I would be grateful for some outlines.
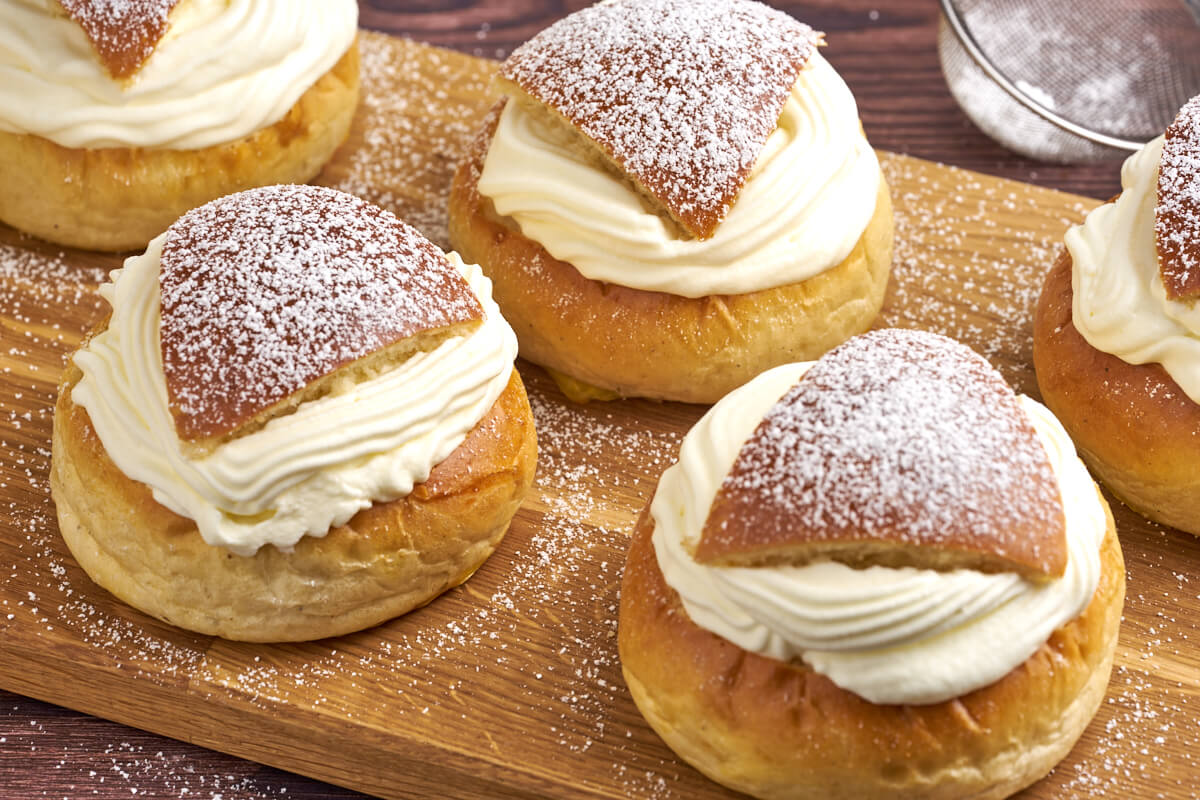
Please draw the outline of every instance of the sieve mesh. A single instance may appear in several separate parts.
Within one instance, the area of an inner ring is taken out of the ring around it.
[[[1080,127],[1082,133],[1142,143],[1162,133],[1186,101],[1200,92],[1200,0],[1095,0],[1067,3],[1056,0],[941,0],[945,13],[939,33],[939,55],[950,90],[966,113],[984,131],[1009,148],[1036,159],[1064,162],[1101,159],[1122,152],[1069,132],[1018,102],[975,62],[950,20],[955,18],[980,55],[1027,100]]]

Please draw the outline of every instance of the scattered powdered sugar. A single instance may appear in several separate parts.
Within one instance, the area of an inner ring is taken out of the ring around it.
[[[119,257],[81,259],[0,230],[0,416],[0,639],[62,645],[83,641],[82,658],[127,677],[135,701],[143,684],[178,686],[224,701],[249,699],[268,717],[284,703],[304,704],[322,717],[313,726],[376,705],[378,731],[456,728],[469,741],[487,740],[496,764],[528,764],[512,758],[518,737],[531,740],[537,769],[572,774],[584,763],[599,763],[613,785],[585,784],[579,791],[659,798],[695,796],[700,788],[720,791],[673,756],[634,711],[621,678],[615,641],[617,592],[631,521],[676,453],[681,430],[704,409],[643,402],[578,406],[566,404],[538,370],[524,365],[541,446],[537,482],[498,553],[465,585],[394,623],[338,640],[286,646],[236,645],[195,637],[145,618],[96,589],[74,564],[57,533],[48,485],[50,431],[56,382],[65,356],[107,309],[94,290]],[[896,258],[882,324],[930,328],[967,342],[1025,391],[1036,391],[1029,363],[1030,312],[1067,226],[1090,208],[1073,197],[1053,206],[1042,191],[954,170],[932,171],[912,158],[883,157],[896,205]],[[1193,776],[1200,738],[1195,661],[1200,591],[1186,565],[1200,563],[1200,540],[1147,525],[1114,503],[1129,570],[1129,592],[1117,670],[1098,718],[1040,795],[1059,798],[1200,797]],[[451,96],[455,80],[485,81],[452,54],[435,53],[433,68],[415,56],[416,46],[363,34],[364,97],[372,98],[371,74],[396,84],[365,110],[374,131],[348,158],[356,166],[338,179],[401,212],[430,237],[445,229],[444,184],[490,100],[471,110]],[[0,708],[0,776],[11,763],[19,776],[35,761],[46,775],[73,774],[54,797],[197,797],[209,800],[342,796],[336,790],[98,721],[99,749],[77,738],[79,718],[61,727],[47,726],[25,706]],[[432,95],[451,106],[439,122],[421,106]],[[406,193],[404,177],[417,175],[430,188]],[[510,724],[508,737],[495,733],[499,722]],[[1184,779],[1164,782],[1169,769]]]
[[[344,192],[313,186],[273,186],[230,195],[187,213],[169,228],[162,253],[161,281],[162,349],[168,391],[181,438],[224,434],[317,378],[389,344],[423,331],[482,317],[482,308],[460,273],[438,249],[390,213]]]
[[[1096,203],[1063,194],[1061,205],[1050,205],[1043,189],[1010,181],[996,182],[978,174],[955,168],[929,169],[927,163],[904,156],[883,153],[880,163],[891,189],[895,218],[894,254],[887,298],[875,326],[925,329],[951,337],[986,357],[1018,392],[1039,397],[1032,368],[1032,316],[1046,275],[1063,247],[1063,236],[1068,226],[1079,223]]]
[[[1200,295],[1200,94],[1183,106],[1175,122],[1167,129],[1159,171],[1155,217],[1155,229],[1161,277],[1169,296],[1175,298],[1194,298]]]
[[[1063,513],[1055,478],[1046,453],[1011,389],[981,356],[949,338],[925,332],[886,328],[856,337],[822,357],[769,412],[744,446],[720,489],[700,546],[747,546],[739,531],[752,529],[752,545],[870,539],[978,550],[1042,571],[1054,572],[1066,563]]]
[[[393,623],[341,639],[293,645],[237,645],[195,636],[149,619],[95,588],[70,557],[57,533],[47,477],[55,386],[63,358],[105,310],[95,290],[108,268],[81,269],[22,248],[0,246],[0,315],[33,330],[48,330],[50,321],[65,316],[73,322],[50,343],[38,335],[8,350],[12,337],[6,328],[0,404],[14,411],[3,419],[0,474],[3,575],[0,597],[0,635],[19,630],[21,639],[80,642],[99,668],[122,673],[135,697],[140,683],[187,687],[192,695],[250,704],[266,715],[286,704],[357,722],[369,711],[412,738],[437,727],[489,740],[500,758],[531,751],[514,745],[514,736],[536,743],[537,763],[557,764],[558,775],[573,775],[572,758],[599,759],[623,795],[642,797],[680,797],[672,788],[687,771],[635,714],[623,682],[615,644],[619,587],[631,522],[678,449],[679,435],[663,421],[660,404],[641,403],[637,422],[603,404],[582,407],[567,404],[537,368],[526,368],[540,448],[537,483],[499,550],[467,584]],[[85,720],[94,733],[81,738],[82,716],[42,730],[26,705],[0,710],[0,763],[42,763],[50,777],[38,785],[68,796],[135,796],[249,800],[278,796],[281,780],[293,787],[285,796],[324,797],[342,793],[262,768],[95,720]]]
[[[811,29],[783,13],[746,0],[621,0],[585,8],[552,25],[512,53],[501,73],[544,104],[550,105],[593,140],[695,235],[707,238],[723,219],[776,123],[788,93],[820,38]]]
[[[1200,786],[1194,779],[1200,766],[1200,712],[1196,688],[1196,648],[1200,633],[1200,586],[1186,567],[1200,559],[1200,540],[1141,520],[1142,531],[1127,523],[1134,515],[1118,504],[1113,505],[1127,566],[1127,592],[1119,646],[1110,684],[1097,717],[1067,760],[1058,766],[1064,798],[1163,798],[1179,800],[1200,798]]]
[[[81,26],[109,71],[114,77],[124,78],[134,74],[149,57],[167,30],[169,13],[180,0],[58,0],[69,16]]]
[[[319,795],[287,790],[287,777],[271,768],[197,751],[189,745],[168,741],[151,742],[149,746],[128,739],[142,739],[136,732],[80,714],[21,700],[12,710],[38,713],[38,717],[22,725],[0,726],[0,775],[14,775],[18,762],[25,768],[36,764],[37,796],[75,800],[82,797],[164,800],[278,800],[282,798],[349,798],[361,795],[324,786]],[[6,798],[33,797],[35,786],[8,785]]]
[[[214,657],[210,652],[191,672],[193,685],[230,690],[270,714],[279,704],[314,704],[329,713],[357,720],[370,708],[403,737],[423,738],[422,730],[466,731],[485,740],[496,755],[523,764],[534,751],[539,762],[558,763],[546,746],[609,761],[614,779],[630,797],[676,796],[668,789],[684,769],[635,715],[613,712],[632,708],[620,671],[616,635],[621,573],[633,518],[647,500],[660,473],[676,457],[679,435],[611,413],[604,405],[568,405],[534,367],[526,373],[539,441],[538,475],[534,487],[495,555],[463,586],[389,624],[342,639],[289,646],[283,658],[275,647],[259,646]]]
[[[443,249],[450,249],[446,210],[452,173],[477,131],[484,111],[496,101],[487,91],[491,74],[480,69],[478,63],[457,53],[426,48],[377,33],[362,30],[359,37],[361,64],[361,95],[349,141],[316,182],[357,195],[396,214]]]

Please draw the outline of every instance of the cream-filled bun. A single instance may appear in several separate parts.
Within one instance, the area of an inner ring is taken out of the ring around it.
[[[854,97],[818,50],[822,35],[778,11],[748,0],[612,0],[569,15],[513,52],[501,69],[499,85],[507,96],[492,112],[454,177],[449,204],[451,242],[464,257],[481,264],[494,283],[497,301],[516,330],[523,357],[546,367],[575,398],[633,396],[710,403],[770,366],[816,357],[869,326],[882,304],[892,253],[892,210],[876,156],[863,135]]]
[[[678,755],[717,782],[758,797],[827,800],[1005,797],[1043,777],[1070,750],[1101,703],[1111,671],[1124,595],[1123,559],[1109,510],[1062,428],[1042,405],[1014,394],[987,362],[964,346],[935,334],[889,329],[856,336],[818,361],[774,367],[719,401],[688,434],[635,528],[621,592],[619,645],[624,677],[642,714]]]
[[[199,633],[252,641],[307,640],[348,633],[405,613],[466,580],[495,549],[532,481],[536,458],[534,424],[522,383],[513,367],[517,340],[491,298],[490,283],[478,268],[438,249],[390,213],[341,192],[308,186],[273,186],[227,196],[187,213],[123,266],[101,290],[113,311],[72,357],[62,381],[54,420],[51,485],[63,537],[79,563],[99,585],[148,614]]]
[[[307,181],[315,176],[347,136],[358,97],[357,4],[352,0],[146,0],[116,3],[106,0],[0,0],[0,221],[58,244],[105,251],[140,249],[186,211],[226,194],[263,185]]]
[[[1122,194],[1091,212],[1083,223],[1067,231],[1064,249],[1047,277],[1034,318],[1034,363],[1044,403],[1060,418],[1091,470],[1121,499],[1150,519],[1200,536],[1200,95],[1187,103],[1166,133],[1129,158],[1121,169]]]

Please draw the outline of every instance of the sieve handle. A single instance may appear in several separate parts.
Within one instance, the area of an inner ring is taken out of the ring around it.
[[[963,47],[980,68],[1001,88],[1022,105],[1039,116],[1062,129],[1095,143],[1123,150],[1134,151],[1140,150],[1146,143],[1106,135],[1081,126],[1063,117],[1040,103],[1015,85],[997,69],[982,51],[964,24],[952,0],[940,0],[944,20],[950,25]],[[1195,13],[1200,14],[1200,0],[1183,0]]]

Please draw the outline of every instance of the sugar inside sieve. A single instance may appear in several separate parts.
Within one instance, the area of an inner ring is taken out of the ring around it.
[[[939,57],[950,91],[968,116],[985,132],[1005,146],[1030,158],[1063,163],[1098,160],[1126,154],[1163,132],[1186,101],[1200,92],[1200,0],[1098,0],[1064,3],[1059,0],[940,0],[943,12],[938,39]]]

